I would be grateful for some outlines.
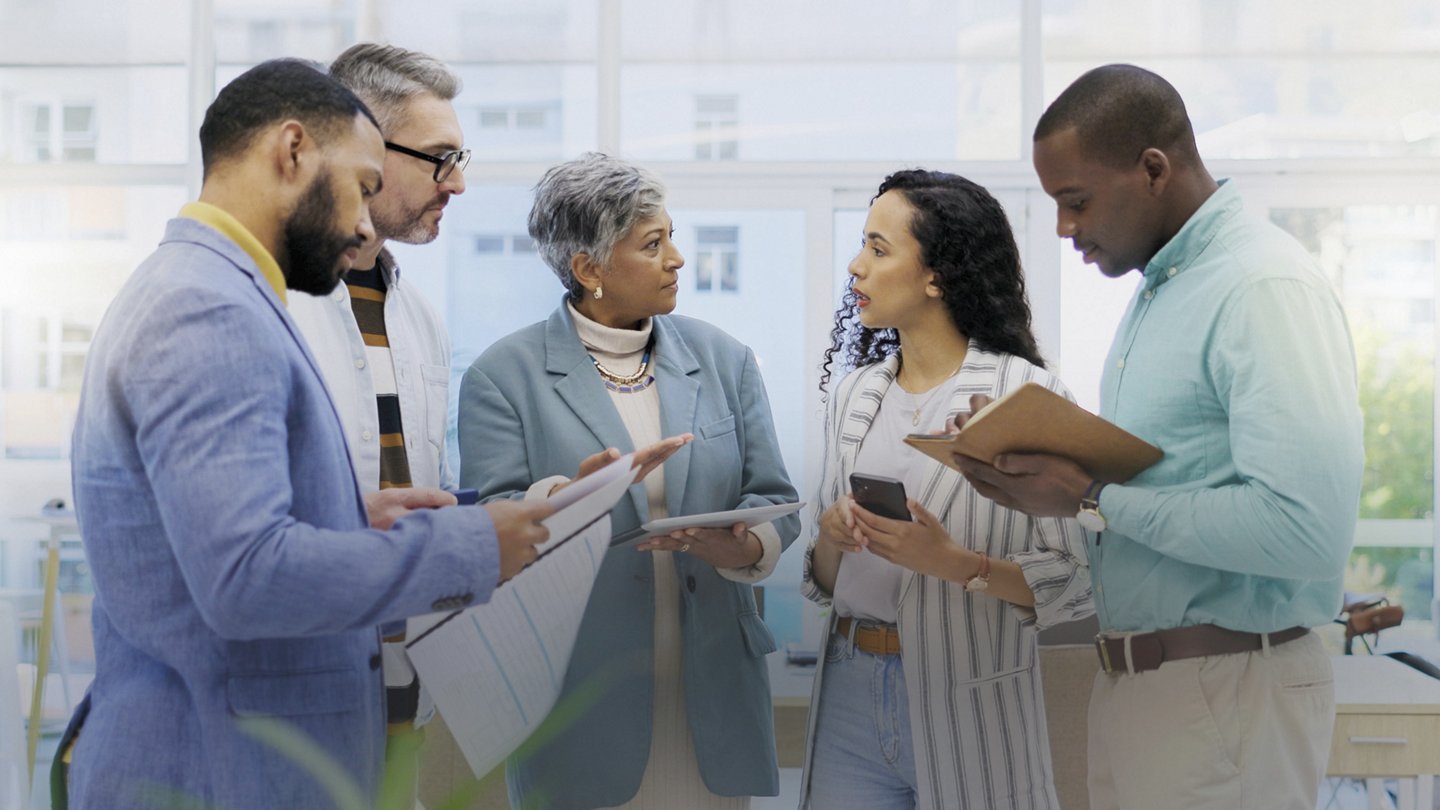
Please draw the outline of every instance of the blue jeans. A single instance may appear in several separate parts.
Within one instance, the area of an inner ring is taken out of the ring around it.
[[[820,810],[911,810],[917,804],[917,783],[906,687],[900,655],[874,655],[856,648],[852,639],[832,633],[828,641],[818,707],[816,730],[809,781],[811,806]]]

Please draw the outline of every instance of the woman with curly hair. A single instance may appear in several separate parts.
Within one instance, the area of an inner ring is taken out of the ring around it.
[[[836,363],[852,369],[829,394],[826,451],[816,530],[805,555],[805,596],[833,609],[826,650],[815,679],[802,790],[802,808],[1057,808],[1041,693],[1036,630],[1092,613],[1089,576],[1081,533],[1072,519],[1032,518],[982,498],[959,473],[902,444],[906,433],[941,431],[978,393],[996,398],[1031,380],[1069,397],[1060,381],[1044,370],[1031,329],[1019,253],[1002,207],[984,188],[953,174],[908,169],[888,176],[874,196],[825,358],[822,388]],[[856,472],[899,479],[905,484],[912,521],[886,519],[857,505],[849,495],[849,475]]]

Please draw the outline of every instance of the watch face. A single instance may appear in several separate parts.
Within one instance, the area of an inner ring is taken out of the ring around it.
[[[1097,510],[1089,509],[1083,509],[1076,516],[1077,522],[1084,528],[1093,532],[1102,532],[1106,527],[1106,522],[1104,518]]]
[[[983,579],[977,576],[966,582],[964,586],[965,590],[972,592],[978,592],[985,591],[988,587],[989,583],[988,579]]]

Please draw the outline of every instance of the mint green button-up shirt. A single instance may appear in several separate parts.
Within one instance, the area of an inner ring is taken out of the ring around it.
[[[1097,613],[1103,629],[1141,631],[1207,623],[1243,631],[1262,632],[1327,623],[1339,613],[1344,566],[1354,539],[1363,464],[1362,432],[1353,349],[1343,311],[1330,285],[1304,248],[1272,223],[1246,213],[1232,183],[1224,182],[1146,266],[1143,281],[1118,328],[1102,378],[1102,416],[1163,449],[1164,459],[1126,484],[1105,486],[1099,500],[1108,530],[1088,537]]]

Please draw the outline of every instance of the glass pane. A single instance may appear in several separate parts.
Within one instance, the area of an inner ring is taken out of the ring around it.
[[[1259,158],[1325,156],[1440,155],[1440,54],[1432,45],[1440,33],[1440,7],[1429,0],[1399,0],[1379,5],[1330,0],[1281,0],[1265,3],[1242,3],[1237,0],[1180,0],[1166,4],[1132,0],[1063,0],[1044,3],[1045,98],[1052,99],[1080,73],[1105,62],[1132,62],[1155,71],[1176,85],[1186,101],[1203,154],[1212,158]]]
[[[52,126],[59,124],[71,144],[92,153],[76,152],[66,160],[89,154],[82,159],[104,163],[184,163],[189,153],[187,73],[185,67],[44,67],[0,68],[0,119],[32,105],[36,135],[48,138]],[[0,163],[50,160],[50,149],[41,141],[12,152],[0,138]]]
[[[165,225],[185,201],[185,189],[165,187],[72,187],[57,189],[0,189],[0,244],[4,244],[7,260],[0,274],[0,287],[6,291],[0,313],[0,365],[4,370],[0,390],[0,459],[62,459],[68,451],[69,435],[77,401],[83,352],[107,305],[134,267],[155,249]]]
[[[1366,470],[1360,513],[1362,518],[1414,519],[1434,516],[1435,281],[1440,230],[1440,209],[1435,206],[1352,206],[1329,208],[1278,208],[1271,211],[1271,219],[1294,234],[1315,255],[1335,284],[1344,301],[1356,349],[1362,409],[1365,413]]]
[[[43,138],[48,139],[50,131],[50,118],[51,108],[49,104],[41,103],[36,105],[32,108],[33,120],[32,132],[38,138]]]
[[[777,3],[770,0],[622,0],[622,55],[626,62],[725,61],[771,61],[782,55],[786,61],[828,61],[843,53],[848,61],[890,61],[901,49],[910,60],[939,61],[974,58],[1007,59],[1019,54],[1018,12],[1007,5],[966,0],[955,2],[916,1],[906,4],[919,14],[895,13],[866,0],[835,0],[825,3],[823,15],[804,4]]]
[[[1270,218],[1293,234],[1315,255],[1343,298],[1355,345],[1365,426],[1366,463],[1360,505],[1361,520],[1375,520],[1379,530],[1353,551],[1346,573],[1345,589],[1361,593],[1382,593],[1407,609],[1406,625],[1418,624],[1428,615],[1433,592],[1433,548],[1397,542],[1400,529],[1410,522],[1434,518],[1435,310],[1437,251],[1440,246],[1440,208],[1433,206],[1276,207]]]
[[[452,65],[463,81],[463,88],[455,103],[468,146],[474,150],[477,161],[554,161],[596,148],[596,72],[592,65],[523,65],[489,66]]]
[[[626,0],[622,7],[622,144],[627,155],[656,160],[730,159],[751,160],[950,160],[1019,159],[1020,135],[1019,6],[970,2],[926,4],[926,14],[878,13],[875,4],[851,0],[829,3],[821,16],[808,6],[749,0],[721,3],[692,0]],[[733,125],[720,140],[708,144],[700,122]]]
[[[453,63],[476,62],[585,62],[595,60],[599,31],[597,3],[590,0],[527,0],[523,3],[510,0],[430,0],[420,5],[392,2],[379,4],[380,35],[374,38],[417,49]]]
[[[190,30],[190,0],[135,0],[99,3],[92,0],[48,0],[44,2],[6,2],[0,2],[0,53],[4,63],[11,65],[123,65],[128,64],[183,63],[188,57]]]
[[[356,22],[359,4],[356,0],[214,0],[214,32],[217,61],[222,64],[252,65],[272,58],[298,57],[327,63],[356,40]]]
[[[66,105],[63,109],[63,128],[66,135],[87,135],[91,133],[94,116],[94,106],[86,104],[87,105]]]
[[[451,64],[463,83],[454,105],[468,145],[474,152],[473,161],[553,161],[595,148],[596,119],[595,74],[594,66],[532,65],[486,66]],[[224,65],[217,68],[217,88],[222,87],[249,68],[254,63]],[[326,56],[332,59],[343,47]]]
[[[1059,346],[1054,369],[1081,405],[1092,412],[1099,412],[1100,381],[1105,359],[1116,329],[1140,280],[1138,272],[1118,279],[1106,278],[1094,267],[1084,264],[1080,253],[1073,250],[1070,243],[1057,240],[1054,245],[1060,252],[1060,277],[1061,325]]]
[[[708,291],[713,290],[715,273],[716,256],[713,252],[707,251],[701,253],[696,257],[694,274],[695,278],[695,290],[700,291]]]

